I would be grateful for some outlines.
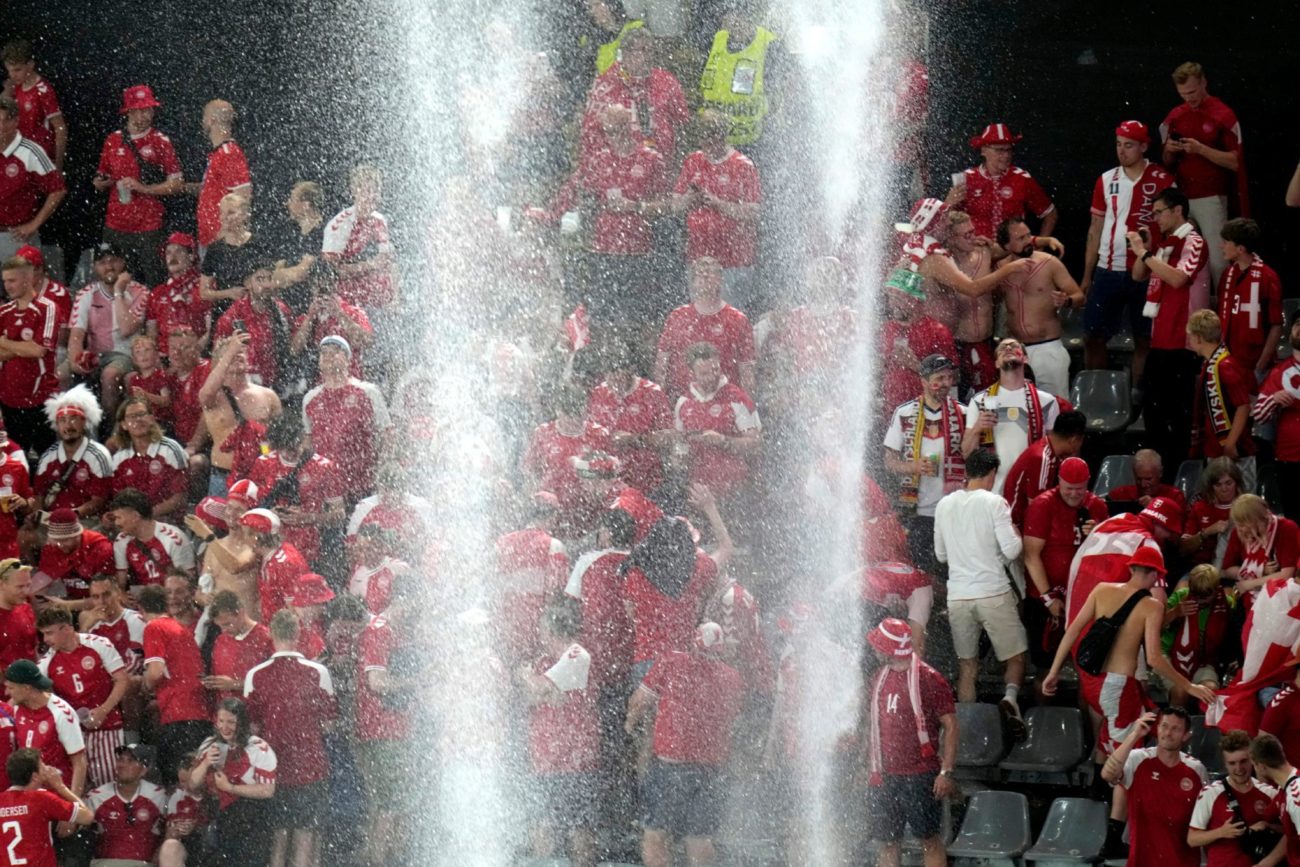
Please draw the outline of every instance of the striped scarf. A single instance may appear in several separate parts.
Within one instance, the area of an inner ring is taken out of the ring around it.
[[[961,485],[965,480],[964,461],[961,450],[961,441],[965,427],[965,417],[956,401],[950,397],[946,397],[941,408],[941,430],[947,441],[942,463],[945,488],[950,484]],[[916,400],[917,407],[915,415],[900,414],[903,439],[908,446],[910,461],[923,461],[922,452],[924,437],[926,404],[923,396]],[[903,478],[901,482],[900,499],[903,504],[914,507],[918,504],[919,490],[922,476],[914,474]]]
[[[1029,429],[1028,441],[1032,443],[1041,439],[1044,433],[1044,426],[1042,405],[1037,388],[1033,383],[1026,381],[1024,385],[1026,396],[1026,407]],[[990,428],[981,434],[981,445],[986,448],[994,449],[994,429]],[[995,396],[999,393],[1000,383],[996,382],[987,389],[988,396]]]
[[[878,786],[883,785],[883,750],[880,731],[880,700],[885,681],[892,670],[885,664],[877,675],[873,688],[868,722],[869,730],[869,785]],[[907,676],[909,701],[914,715],[921,755],[932,758],[936,753],[926,726],[924,709],[920,698],[919,672],[920,660],[913,652]]]

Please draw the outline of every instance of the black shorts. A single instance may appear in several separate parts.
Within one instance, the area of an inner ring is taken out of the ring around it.
[[[538,795],[538,818],[541,822],[563,830],[595,827],[597,823],[597,799],[599,788],[599,775],[594,772],[573,772],[569,773],[541,774],[533,776],[534,786]]]
[[[325,814],[329,808],[329,797],[328,784],[325,780],[297,787],[277,787],[274,797],[271,802],[272,826],[277,829],[314,829],[319,827]]]
[[[714,836],[720,826],[724,804],[724,792],[721,769],[711,766],[681,763],[669,763],[654,759],[651,764],[642,783],[642,821],[645,829],[665,831],[675,838],[688,837],[708,838]]]
[[[888,843],[902,841],[905,826],[910,826],[914,836],[921,840],[938,837],[942,822],[942,802],[934,797],[933,788],[937,771],[905,776],[884,776],[882,786],[868,788],[868,819],[872,839]]]

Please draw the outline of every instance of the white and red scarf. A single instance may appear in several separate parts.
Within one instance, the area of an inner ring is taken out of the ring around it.
[[[878,786],[883,785],[883,751],[880,730],[880,699],[885,680],[892,671],[886,664],[877,675],[873,686],[868,723],[869,731],[869,785]],[[937,754],[927,731],[924,709],[921,701],[919,679],[920,661],[914,652],[911,656],[908,674],[908,688],[909,698],[915,721],[922,756],[929,758]]]
[[[1028,441],[1033,444],[1044,436],[1044,423],[1042,406],[1038,391],[1033,383],[1026,381],[1024,385],[1026,397],[1026,407],[1029,429]],[[981,444],[987,448],[994,448],[994,432],[991,428],[981,433]],[[996,382],[987,389],[988,396],[997,396],[1001,384]]]
[[[961,450],[961,442],[965,427],[965,417],[956,401],[947,396],[942,403],[940,424],[942,433],[946,440],[945,452],[942,460],[945,489],[950,485],[955,487],[963,484],[965,479],[964,460]],[[915,414],[899,414],[903,440],[909,449],[910,461],[921,461],[926,422],[925,417],[926,404],[923,396],[916,400],[917,408]],[[903,504],[915,507],[918,501],[921,475],[912,475],[903,478],[899,497]]]
[[[1276,515],[1269,515],[1267,529],[1262,538],[1252,546],[1243,545],[1243,552],[1242,561],[1239,568],[1239,580],[1245,580],[1259,578],[1265,574],[1266,564],[1273,559],[1273,551],[1279,522]]]

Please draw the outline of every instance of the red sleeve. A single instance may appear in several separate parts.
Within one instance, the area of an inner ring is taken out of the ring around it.
[[[42,789],[30,793],[38,799],[39,809],[50,822],[59,822],[70,821],[75,814],[76,806],[71,802],[67,801],[51,792]]]
[[[64,175],[59,169],[54,169],[44,174],[35,176],[36,180],[36,186],[43,191],[46,195],[65,190],[66,186]]]
[[[1051,209],[1053,202],[1039,183],[1033,177],[1025,177],[1025,184],[1026,204],[1035,215],[1041,218]]]
[[[677,311],[671,311],[666,319],[657,346],[657,352],[670,354],[677,350],[680,339],[678,332],[680,328],[681,317],[677,315]]]
[[[1226,381],[1227,399],[1236,407],[1253,405],[1256,388],[1256,382],[1252,371],[1245,368],[1241,365],[1235,364],[1229,366],[1225,365],[1232,373],[1224,377]]]
[[[738,363],[752,363],[755,359],[753,329],[748,320],[740,317],[735,317],[733,327],[733,342],[736,359]]]
[[[1099,176],[1094,187],[1091,206],[1091,214],[1098,216],[1103,216],[1106,212],[1106,204],[1103,177]]]
[[[183,173],[182,168],[176,155],[175,150],[169,139],[159,137],[158,143],[159,155],[159,159],[163,169],[169,176],[174,175],[180,175]]]
[[[662,389],[653,391],[652,404],[652,430],[667,430],[673,427],[672,410]]]
[[[922,692],[922,702],[928,712],[932,712],[936,717],[940,717],[955,713],[955,698],[951,687],[945,679],[936,671],[930,669],[925,672],[927,676],[921,680]]]
[[[1042,539],[1047,539],[1050,528],[1050,514],[1049,501],[1043,496],[1038,496],[1031,502],[1025,512],[1022,534],[1025,537],[1032,537]]]
[[[761,180],[757,167],[750,161],[742,178],[739,201],[754,203],[761,202]]]
[[[111,151],[110,144],[112,137],[111,135],[105,138],[97,168],[97,173],[106,175],[110,174],[110,155]]]
[[[148,623],[145,628],[143,635],[143,651],[145,659],[166,659],[166,644],[160,627],[155,627],[153,623]]]
[[[1091,517],[1098,525],[1109,517],[1109,511],[1104,500],[1089,493],[1088,507]]]
[[[94,565],[96,573],[105,574],[112,574],[116,568],[112,542],[104,538],[95,542],[93,549],[86,559],[88,565]]]
[[[1274,548],[1275,560],[1283,567],[1300,565],[1300,531],[1295,523],[1285,519],[1280,518]]]
[[[57,95],[53,87],[47,82],[41,94],[41,106],[44,112],[43,119],[48,119],[56,115],[61,114],[61,110]],[[54,154],[49,154],[50,158],[53,159]]]
[[[1222,568],[1225,569],[1241,566],[1243,557],[1243,548],[1239,538],[1235,530],[1230,530],[1223,559]]]
[[[685,193],[696,177],[699,152],[693,152],[686,157],[673,188],[672,192],[679,195]]]
[[[230,310],[227,310],[218,320],[214,329],[214,339],[220,339],[228,337],[233,333],[233,319],[230,315]]]
[[[665,84],[665,93],[670,122],[677,127],[683,126],[690,122],[691,118],[690,112],[686,102],[683,89],[679,81],[670,73],[666,73]]]
[[[226,189],[231,189],[252,183],[245,155],[239,145],[233,145],[223,163],[221,175]]]
[[[1279,326],[1284,326],[1283,318],[1282,295],[1280,281],[1278,276],[1275,272],[1270,274],[1269,278],[1266,282],[1264,288],[1268,327]]]

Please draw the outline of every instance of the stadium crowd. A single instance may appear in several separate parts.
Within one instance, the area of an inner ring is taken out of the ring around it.
[[[1021,135],[997,120],[970,138],[974,163],[937,190],[919,158],[927,114],[925,65],[910,36],[891,72],[896,96],[889,196],[897,211],[837,245],[824,233],[781,284],[772,250],[799,196],[773,142],[799,136],[797,54],[751,1],[680,3],[565,3],[565,48],[525,55],[527,92],[495,150],[469,137],[425,249],[395,251],[384,210],[385,174],[369,164],[348,172],[348,206],[331,217],[320,180],[295,182],[273,219],[240,145],[237,106],[215,98],[202,110],[207,166],[181,166],[152,85],[127,86],[92,181],[107,214],[78,286],[48,262],[40,231],[68,196],[63,170],[70,131],[30,42],[6,43],[0,114],[0,646],[0,848],[10,865],[371,865],[421,862],[411,848],[427,778],[476,761],[500,763],[526,812],[520,850],[586,865],[632,856],[649,865],[714,863],[744,825],[744,792],[770,785],[783,863],[815,863],[803,816],[821,760],[834,765],[840,860],[896,865],[908,831],[928,866],[946,863],[945,812],[971,794],[958,765],[960,708],[992,704],[1009,742],[1033,737],[1029,708],[1081,706],[1094,744],[1081,793],[1108,802],[1110,847],[1137,864],[1300,865],[1300,575],[1300,310],[1285,316],[1280,279],[1261,256],[1262,228],[1248,216],[1241,127],[1196,62],[1177,66],[1163,124],[1114,118],[1115,158],[1092,189],[1087,239],[1057,239],[1057,205],[1082,210],[1085,190],[1056,200],[1013,158]],[[472,275],[488,287],[473,309],[482,452],[467,455],[432,409],[440,373],[405,350],[417,335],[402,260],[423,257],[444,295]],[[469,461],[491,489],[494,548],[483,586],[450,592],[436,471]],[[432,696],[481,688],[435,651],[437,633],[485,624],[505,709],[498,730],[471,739]],[[846,419],[846,369],[871,329],[878,380],[866,419]],[[853,572],[823,575],[837,508],[861,502]],[[830,756],[810,756],[804,713],[810,702],[843,725]],[[1187,752],[1194,725],[1222,730],[1218,778]],[[888,233],[888,269],[868,274],[859,243]],[[458,107],[466,120],[493,95],[468,84]],[[1060,253],[1082,240],[1084,272],[1072,276]],[[821,688],[834,669],[852,675],[842,696]],[[864,456],[847,452],[862,424],[872,433]],[[1300,168],[1287,203],[1300,206]]]

